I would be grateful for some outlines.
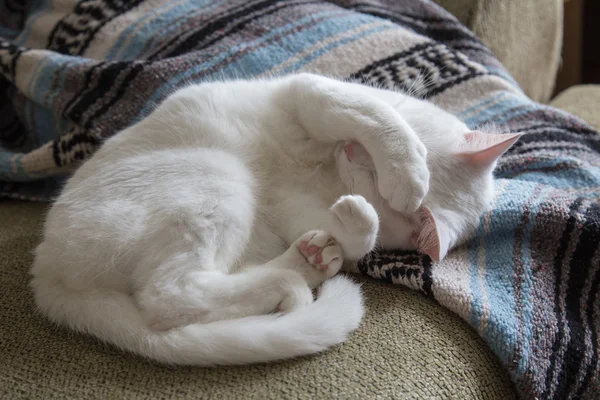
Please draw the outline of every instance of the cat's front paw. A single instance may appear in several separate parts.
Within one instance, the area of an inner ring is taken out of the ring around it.
[[[412,145],[405,149],[406,151],[401,154],[386,160],[378,160],[382,164],[379,169],[383,171],[378,177],[378,183],[379,191],[384,199],[388,201],[391,208],[400,212],[412,213],[418,210],[429,189],[429,182],[430,174],[426,161],[427,151],[424,145],[419,141],[415,141]]]
[[[346,259],[357,259],[372,251],[375,245],[379,228],[379,218],[375,209],[365,198],[359,195],[347,195],[339,198],[334,205],[330,208],[331,218],[331,231],[341,245]]]
[[[343,263],[343,253],[341,248],[337,241],[329,234],[323,231],[317,230],[310,231],[301,236],[294,244],[305,260],[308,268],[303,273],[310,287],[316,287],[325,280],[335,275],[340,269]]]

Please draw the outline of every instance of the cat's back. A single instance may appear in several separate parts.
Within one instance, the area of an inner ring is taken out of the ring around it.
[[[107,140],[97,155],[102,156],[112,153],[119,158],[135,152],[139,153],[157,150],[199,147],[226,148],[244,147],[257,140],[256,133],[260,131],[255,128],[261,118],[260,111],[268,101],[268,96],[258,94],[250,101],[251,86],[250,82],[228,83],[218,83],[214,82],[187,86],[171,94],[144,119]]]
[[[255,200],[251,192],[243,189],[253,186],[252,176],[238,159],[225,152],[216,149],[190,148],[181,149],[155,150],[109,160],[93,157],[80,168],[69,181],[47,215],[43,242],[37,247],[33,273],[39,276],[50,274],[70,283],[74,287],[109,287],[121,290],[128,285],[128,278],[136,265],[147,265],[154,260],[158,261],[170,252],[191,251],[197,246],[191,233],[202,228],[215,230],[225,220],[251,218]]]

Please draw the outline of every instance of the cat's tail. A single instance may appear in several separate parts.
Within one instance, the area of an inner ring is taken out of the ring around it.
[[[61,324],[69,324],[73,329],[90,334],[128,351],[165,363],[202,366],[244,364],[272,361],[321,352],[334,345],[344,342],[348,335],[359,326],[364,313],[363,301],[359,285],[341,275],[324,282],[315,302],[286,314],[275,314],[201,324],[195,324],[164,332],[153,331],[147,327],[131,297],[119,292],[104,290],[92,292],[76,292],[66,288],[62,283],[38,285],[33,282],[38,307],[53,320]]]

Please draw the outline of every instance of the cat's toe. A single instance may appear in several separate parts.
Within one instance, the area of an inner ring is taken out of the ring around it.
[[[379,229],[379,218],[377,212],[371,204],[364,198],[358,195],[349,195],[341,197],[330,209],[330,224],[328,228],[342,248],[344,256],[346,260],[356,260],[373,250],[375,246]]]
[[[397,211],[411,213],[416,211],[421,205],[429,189],[429,181],[430,175],[426,165],[421,165],[410,168],[400,169],[387,173],[385,177],[380,178],[378,184],[380,192],[384,198],[388,201],[391,208]]]
[[[423,143],[418,140],[414,140],[404,143],[404,151],[401,153],[390,153],[385,157],[378,159],[374,159],[378,173],[377,183],[378,189],[382,197],[388,201],[391,208],[397,211],[411,213],[416,211],[421,205],[424,198],[428,192],[429,188],[430,171],[427,162],[427,150]]]
[[[328,276],[332,276],[338,272],[342,266],[343,260],[342,250],[340,246],[336,243],[322,249],[318,262],[314,264],[319,270],[326,272]]]
[[[301,237],[298,245],[298,249],[304,257],[308,263],[316,269],[323,272],[328,277],[332,276],[339,271],[343,262],[343,256],[341,248],[332,236],[323,231],[310,231]]]
[[[347,195],[340,197],[330,210],[334,217],[335,224],[343,227],[349,233],[353,234],[366,235],[377,234],[379,223],[379,219],[376,211],[372,205],[363,197],[359,195]]]

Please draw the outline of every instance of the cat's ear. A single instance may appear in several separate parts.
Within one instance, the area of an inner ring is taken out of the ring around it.
[[[444,258],[448,251],[450,243],[449,233],[449,229],[442,221],[435,217],[429,208],[425,207],[421,207],[420,212],[421,224],[418,232],[415,232],[412,237],[413,244],[419,252],[426,254],[434,261],[439,261]]]
[[[349,161],[357,163],[366,166],[372,165],[373,162],[370,155],[364,147],[359,143],[355,141],[350,141],[345,144],[344,150]]]
[[[483,168],[489,167],[521,137],[520,133],[512,134],[488,134],[477,131],[474,131],[464,134],[464,142],[460,145],[459,156],[470,165]]]

